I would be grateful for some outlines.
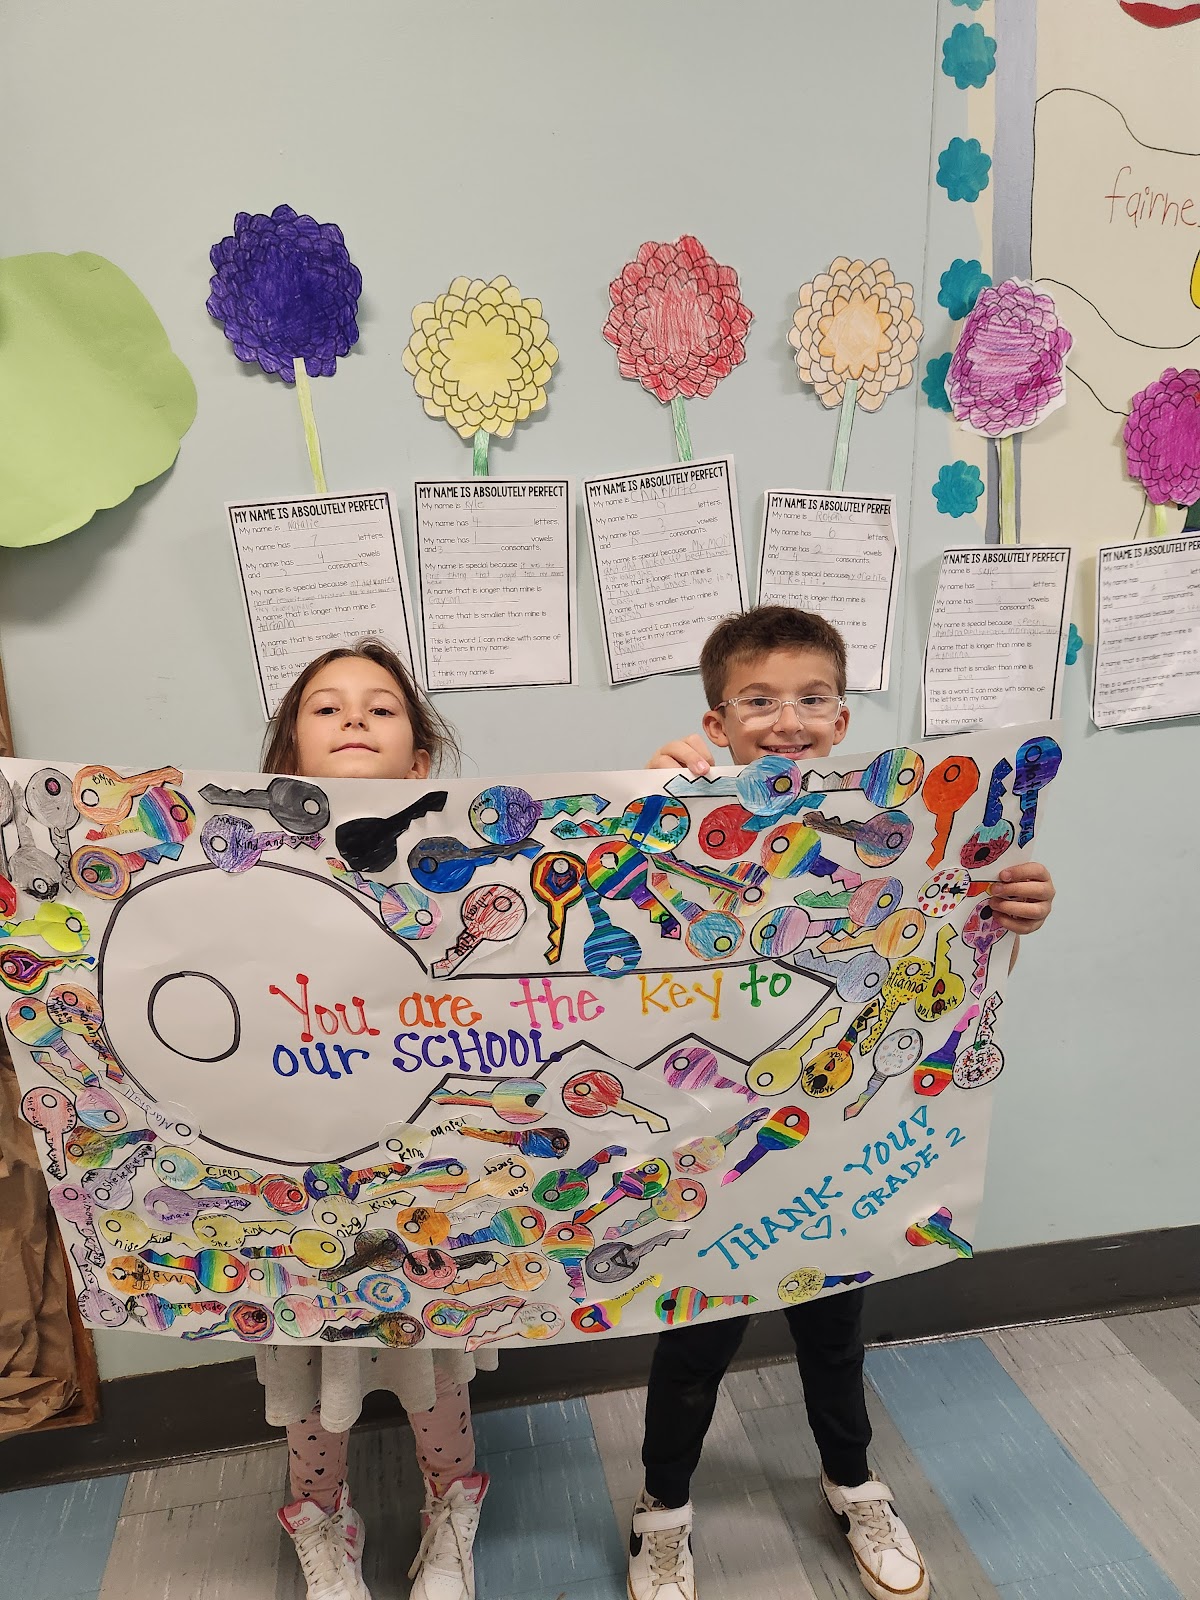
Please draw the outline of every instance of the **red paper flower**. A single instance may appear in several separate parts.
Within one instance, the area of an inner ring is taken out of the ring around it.
[[[680,397],[708,396],[745,356],[745,337],[752,315],[740,297],[737,274],[732,268],[718,264],[695,237],[685,235],[673,243],[647,241],[609,287],[613,308],[604,327],[604,337],[617,349],[622,377],[635,378],[664,404]]]

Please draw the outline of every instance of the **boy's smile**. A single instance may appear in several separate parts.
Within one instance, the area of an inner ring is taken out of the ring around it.
[[[825,758],[844,737],[849,724],[849,710],[841,701],[834,662],[824,651],[807,646],[782,648],[731,665],[723,691],[723,704],[706,712],[703,721],[704,732],[714,745],[729,749],[735,763],[742,766],[769,754],[800,760]],[[775,715],[756,713],[749,701],[776,700],[781,702]],[[825,700],[826,705],[810,708],[789,703],[807,698]]]

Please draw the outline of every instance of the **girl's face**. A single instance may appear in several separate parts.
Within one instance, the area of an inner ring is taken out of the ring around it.
[[[299,775],[315,778],[351,778],[424,779],[430,772],[429,752],[414,748],[412,727],[400,687],[386,670],[374,662],[360,657],[344,657],[331,662],[309,682],[299,707],[295,729]]]

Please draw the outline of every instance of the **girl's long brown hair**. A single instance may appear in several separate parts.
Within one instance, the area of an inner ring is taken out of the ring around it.
[[[414,749],[428,751],[432,772],[437,773],[445,765],[457,771],[460,753],[455,732],[417,687],[410,671],[398,655],[378,639],[368,638],[360,641],[352,648],[336,648],[325,652],[307,665],[289,687],[268,727],[264,741],[261,770],[267,773],[297,775],[298,765],[296,726],[299,710],[307,688],[316,675],[332,662],[349,657],[366,659],[381,667],[394,679],[406,708],[412,730]]]

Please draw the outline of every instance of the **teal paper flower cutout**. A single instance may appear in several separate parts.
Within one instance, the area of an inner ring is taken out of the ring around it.
[[[983,271],[980,261],[956,259],[941,277],[937,301],[946,308],[951,318],[957,321],[965,318],[973,308],[978,297],[983,289],[992,285],[992,278]]]
[[[960,460],[941,467],[936,483],[931,488],[939,512],[956,518],[973,513],[984,491],[984,483],[978,467]]]
[[[979,10],[983,4],[983,0],[951,0],[951,4],[966,6],[975,11]]]
[[[952,358],[951,352],[932,357],[926,364],[925,375],[922,380],[921,387],[931,408],[949,413],[953,409],[945,388],[947,374]]]
[[[964,24],[956,25],[943,44],[943,73],[952,78],[959,89],[982,88],[996,67],[996,40],[988,35],[980,23]]]
[[[1069,626],[1068,637],[1065,655],[1065,661],[1068,666],[1075,664],[1082,649],[1083,639],[1073,622]]]
[[[964,140],[955,136],[939,155],[937,183],[944,188],[951,200],[974,202],[988,185],[992,158],[983,152],[979,141],[975,139]]]

